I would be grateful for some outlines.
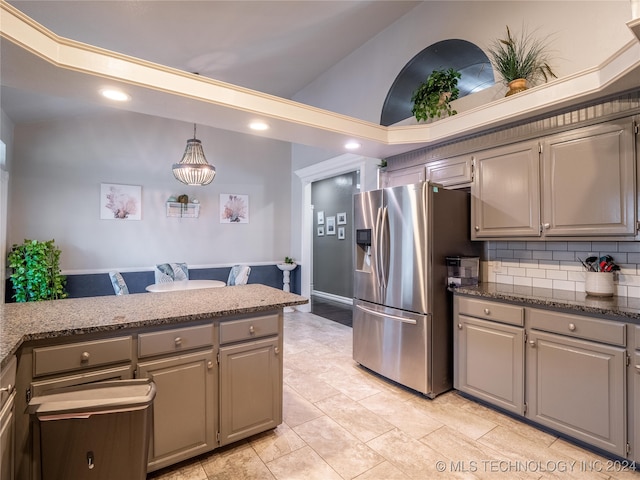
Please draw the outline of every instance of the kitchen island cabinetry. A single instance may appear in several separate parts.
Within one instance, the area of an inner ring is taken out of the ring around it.
[[[471,231],[472,239],[526,238],[602,238],[633,239],[636,232],[635,169],[635,122],[627,119],[590,126],[551,136],[488,150],[475,154],[477,171],[472,186],[472,210]]]
[[[147,333],[141,333],[138,337],[138,354],[139,358],[160,357],[139,362],[137,368],[137,377],[152,379],[156,386],[156,395],[153,406],[152,434],[150,439],[148,471],[152,471],[211,450],[215,447],[215,441],[217,404],[216,391],[217,370],[214,361],[214,327],[212,321],[206,324]]]
[[[15,419],[15,410],[14,401],[16,393],[15,387],[16,371],[16,360],[14,356],[8,363],[6,367],[0,372],[0,479],[5,480],[14,480],[14,441]]]
[[[522,307],[501,304],[494,302],[457,297],[454,308],[454,388],[491,403],[505,410],[524,415],[524,319]]]
[[[626,456],[626,369],[625,324],[535,309],[527,309],[527,320],[529,324],[527,360],[526,365],[528,418],[536,422],[622,457]]]
[[[636,462],[640,462],[640,326],[635,326],[635,351],[631,360],[632,368],[632,383],[633,389],[629,394],[629,405],[633,405],[633,422],[631,426],[634,433],[632,454],[633,452],[633,458]]]
[[[283,373],[282,350],[282,314],[272,314],[252,318],[226,322],[220,325],[220,427],[219,444],[225,445],[269,429],[274,428],[282,422],[282,377]]]

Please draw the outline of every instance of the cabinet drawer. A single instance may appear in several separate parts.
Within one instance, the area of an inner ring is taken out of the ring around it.
[[[459,313],[469,316],[520,326],[524,326],[524,308],[522,307],[494,302],[474,299],[466,297],[458,297]]]
[[[639,350],[640,350],[640,326],[635,326],[634,330],[635,332],[635,348]]]
[[[138,338],[138,357],[144,357],[162,354],[173,353],[209,346],[213,344],[213,324],[207,324],[198,326],[179,328],[156,332],[140,334]]]
[[[617,322],[555,312],[532,309],[527,309],[527,317],[531,328],[598,342],[621,346],[626,346],[625,324],[621,322]]]
[[[221,322],[220,327],[220,344],[224,344],[229,343],[246,340],[278,334],[278,315],[273,314],[226,322]]]
[[[33,361],[34,377],[55,373],[76,370],[115,363],[132,361],[132,336],[118,338],[53,346],[51,347],[33,348]]]

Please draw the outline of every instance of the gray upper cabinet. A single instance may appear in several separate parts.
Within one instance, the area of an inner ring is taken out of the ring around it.
[[[384,188],[412,184],[421,182],[425,180],[425,166],[421,164],[403,169],[391,171],[379,171],[379,188]]]
[[[473,179],[473,156],[469,155],[460,156],[449,158],[428,163],[426,166],[426,180],[448,187],[459,188],[470,185]]]
[[[472,226],[471,239],[486,239],[504,237],[536,237],[540,235],[539,166],[539,146],[537,141],[505,146],[481,152],[475,156],[476,170],[475,179],[471,187],[472,199],[471,218]]]
[[[596,238],[635,239],[636,211],[635,123],[630,119],[590,126],[539,139],[483,151],[476,155],[476,173],[472,188],[472,216],[471,233],[473,239],[521,238]]]
[[[543,168],[542,194],[544,235],[549,236],[602,236],[635,235],[635,191],[634,126],[632,121],[606,123],[550,137],[544,141],[542,150]]]

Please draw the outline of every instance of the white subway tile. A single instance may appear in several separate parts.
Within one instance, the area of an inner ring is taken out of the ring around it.
[[[628,263],[627,253],[624,253],[618,252],[613,255],[612,255],[616,264],[621,264]]]
[[[496,258],[513,258],[513,251],[511,250],[501,249],[497,249],[496,252]]]
[[[517,250],[525,250],[526,248],[526,242],[515,242],[512,241],[508,242],[508,249]]]
[[[582,271],[569,271],[567,272],[567,276],[568,280],[578,282],[584,282],[585,280],[585,272],[581,270]]]
[[[571,281],[555,280],[553,280],[553,288],[558,290],[562,290],[575,291],[575,286],[576,288],[575,282]]]
[[[496,282],[498,283],[502,283],[506,284],[513,285],[513,277],[508,275],[501,274],[497,274],[496,277]]]
[[[533,259],[546,260],[552,260],[553,258],[553,253],[555,252],[549,251],[533,251],[532,253],[532,257]]]
[[[585,293],[585,282],[580,281],[576,281],[575,284],[575,291],[578,292]]]
[[[572,251],[553,251],[553,260],[575,261],[575,253]]]
[[[618,251],[618,242],[592,242],[592,251],[604,252],[604,254],[610,253],[608,254],[614,253]]]
[[[518,267],[521,265],[520,264],[519,260],[511,259],[503,259],[502,261],[501,259],[502,266],[505,267],[509,268],[510,267]]]
[[[575,271],[585,271],[584,267],[581,263],[574,261],[561,261],[560,264],[560,270]]]
[[[618,245],[618,252],[629,252],[640,253],[640,242],[619,242]]]
[[[542,251],[546,250],[546,242],[542,241],[536,242],[528,241],[530,242],[526,242],[526,246],[527,250],[536,251]]]
[[[525,250],[514,250],[513,253],[513,258],[522,259],[532,259],[532,254],[533,252]]]
[[[533,280],[532,278],[515,276],[513,279],[513,283],[514,285],[525,286],[532,286],[532,282]]]
[[[559,251],[566,251],[567,249],[567,242],[546,242],[546,250],[554,251],[558,250]]]
[[[553,280],[545,279],[533,278],[533,287],[541,288],[545,288],[552,289],[553,287]]]
[[[560,262],[559,261],[549,260],[540,260],[539,263],[539,267],[548,270],[559,270],[560,266]]]
[[[623,285],[614,285],[615,289],[615,294],[618,296],[627,296],[628,291],[628,287]]]
[[[535,268],[527,268],[526,271],[526,275],[527,277],[536,278],[546,278],[546,270]]]
[[[640,298],[640,287],[632,286],[628,286],[627,289],[627,296],[630,297],[636,298]]]
[[[548,279],[559,280],[567,280],[568,276],[567,271],[555,270],[547,270],[546,272],[546,276]]]
[[[509,267],[507,270],[507,274],[511,276],[518,276],[522,277],[526,276],[526,270],[525,268],[515,267]]]
[[[537,268],[539,264],[539,260],[525,259],[520,259],[518,264],[522,267],[531,268]]]
[[[592,250],[591,242],[568,242],[567,245],[568,250],[584,252],[588,252]]]

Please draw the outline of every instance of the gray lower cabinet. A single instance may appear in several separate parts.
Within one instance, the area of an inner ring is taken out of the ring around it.
[[[519,414],[524,414],[524,347],[523,308],[478,300],[456,297],[454,331],[454,388],[491,403],[508,411]]]
[[[635,351],[632,358],[631,363],[633,369],[632,378],[633,391],[630,395],[630,400],[629,405],[633,405],[633,424],[632,426],[634,434],[633,453],[633,458],[636,462],[640,462],[640,326],[635,326]],[[640,469],[640,463],[638,467]]]
[[[155,360],[138,363],[138,378],[152,378],[156,386],[156,395],[153,406],[152,432],[149,449],[148,471],[152,471],[211,450],[215,449],[216,413],[216,372],[213,349]]]
[[[15,401],[16,392],[15,388],[16,370],[16,360],[14,356],[0,374],[0,479],[5,480],[13,480],[15,477],[14,458],[15,440]]]

